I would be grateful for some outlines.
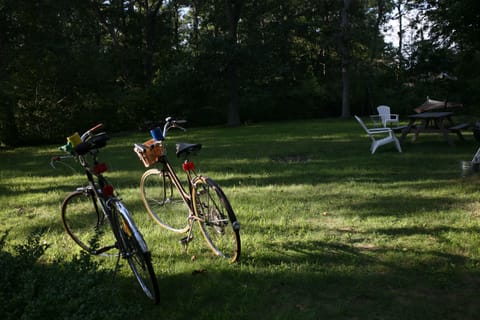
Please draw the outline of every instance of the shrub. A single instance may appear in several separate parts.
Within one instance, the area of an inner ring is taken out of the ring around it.
[[[48,244],[41,241],[43,230],[33,232],[24,244],[13,246],[14,255],[5,250],[8,231],[4,233],[0,239],[0,283],[0,319],[83,319],[118,319],[137,314],[139,310],[137,306],[123,304],[116,301],[119,297],[112,293],[111,271],[100,271],[99,264],[92,261],[88,253],[82,253],[69,261],[58,261],[51,264],[41,263],[40,258],[48,248]]]

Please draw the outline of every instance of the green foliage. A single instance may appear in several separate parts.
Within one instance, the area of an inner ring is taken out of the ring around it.
[[[139,310],[134,306],[125,306],[118,303],[111,284],[108,280],[112,276],[111,272],[100,271],[99,264],[91,260],[90,255],[83,253],[73,257],[71,261],[56,261],[51,264],[46,264],[40,260],[49,246],[45,241],[45,232],[39,230],[31,233],[24,244],[13,245],[13,254],[7,251],[7,241],[8,232],[4,233],[0,240],[0,286],[4,289],[0,290],[0,317],[5,320],[18,319],[122,319],[126,316],[136,314]]]
[[[167,113],[182,116],[199,125],[214,125],[226,123],[229,105],[236,91],[231,89],[232,69],[238,76],[239,112],[244,121],[278,120],[338,116],[342,102],[341,51],[339,45],[343,34],[340,25],[341,1],[300,1],[294,0],[242,1],[236,43],[232,45],[224,1],[81,1],[48,0],[30,1],[0,0],[0,29],[4,31],[0,39],[0,144],[13,146],[58,141],[71,133],[71,128],[87,128],[100,120],[121,131],[141,127],[144,122],[161,120]],[[395,49],[385,44],[381,30],[392,16],[394,1],[353,1],[350,12],[351,25],[348,29],[348,46],[351,51],[351,111],[364,114],[372,113],[378,104],[390,104],[397,113],[408,113],[428,96],[440,99],[460,100],[471,111],[478,109],[478,75],[471,72],[478,69],[478,26],[474,21],[479,7],[476,1],[408,1],[406,9],[421,8],[415,22],[430,22],[429,39],[418,37],[400,59]],[[430,75],[447,71],[460,79],[455,83],[425,81]]]

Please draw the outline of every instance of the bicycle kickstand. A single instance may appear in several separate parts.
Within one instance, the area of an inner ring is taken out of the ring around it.
[[[187,236],[186,236],[179,240],[180,244],[182,244],[184,247],[185,254],[187,251],[189,242],[193,240],[192,228],[190,228],[188,232]]]
[[[121,252],[119,252],[115,266],[113,274],[113,278],[112,280],[114,281],[116,277],[117,272],[120,268],[120,259],[122,255]]]
[[[185,254],[187,251],[189,242],[193,240],[193,216],[190,216],[188,219],[190,224],[187,236],[184,237],[179,241],[184,247]]]

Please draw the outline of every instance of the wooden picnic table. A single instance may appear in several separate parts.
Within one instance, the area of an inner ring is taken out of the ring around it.
[[[448,134],[455,133],[463,142],[464,138],[461,131],[469,127],[469,123],[464,123],[455,125],[452,119],[453,112],[426,112],[424,113],[414,114],[408,116],[409,122],[407,126],[401,132],[403,133],[400,139],[401,143],[410,132],[415,134],[411,141],[416,141],[420,133],[441,133],[450,145],[455,145]]]

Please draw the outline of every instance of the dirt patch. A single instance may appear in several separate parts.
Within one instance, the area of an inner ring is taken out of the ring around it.
[[[272,158],[273,161],[284,163],[305,163],[311,160],[310,159],[307,155],[286,155],[284,156],[280,156]]]

